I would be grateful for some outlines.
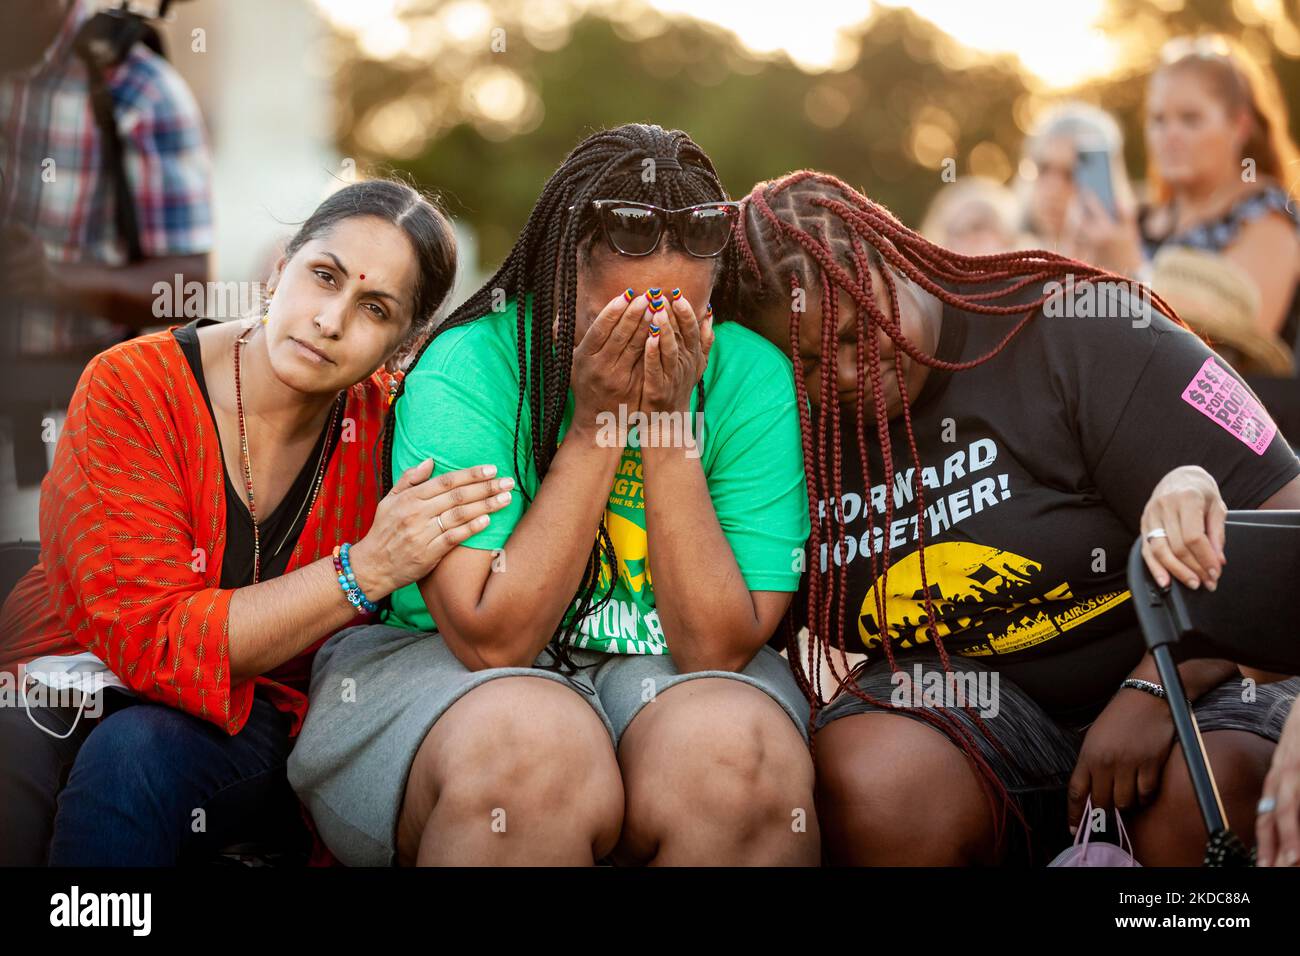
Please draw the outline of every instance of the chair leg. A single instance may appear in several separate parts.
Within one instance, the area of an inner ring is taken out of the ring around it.
[[[1228,829],[1226,814],[1208,759],[1202,738],[1191,707],[1186,698],[1182,682],[1168,645],[1158,645],[1152,652],[1167,696],[1176,731],[1206,828],[1208,838]]]

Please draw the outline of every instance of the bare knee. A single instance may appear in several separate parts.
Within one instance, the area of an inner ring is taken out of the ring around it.
[[[476,688],[450,708],[430,731],[415,758],[408,779],[403,811],[415,843],[436,808],[441,827],[461,829],[477,827],[489,833],[568,829],[588,836],[597,855],[610,851],[621,827],[623,792],[617,764],[607,730],[591,708],[573,690],[541,677],[500,678]]]
[[[1188,769],[1180,747],[1176,746],[1166,761],[1155,801],[1138,815],[1131,829],[1137,858],[1145,865],[1198,865],[1204,858],[1207,833]],[[1275,745],[1267,739],[1246,731],[1220,730],[1203,734],[1206,752],[1230,827],[1249,846],[1253,841],[1255,806],[1261,792]]]
[[[992,816],[984,790],[966,756],[937,730],[900,714],[871,713],[847,716],[825,726],[817,735],[817,805],[828,862],[852,865],[966,865],[994,861]]]
[[[813,798],[813,771],[807,744],[787,714],[760,690],[729,679],[703,678],[674,686],[638,715],[619,745],[627,796],[626,832],[621,857],[657,858],[669,843],[689,843],[737,862],[731,851],[746,846],[758,856],[771,852],[785,862],[799,862],[794,847],[774,848],[795,835],[811,847],[808,863],[816,861],[818,837]]]

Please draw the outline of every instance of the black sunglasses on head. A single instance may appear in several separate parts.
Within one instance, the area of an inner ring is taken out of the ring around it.
[[[623,255],[644,256],[653,253],[661,240],[665,227],[671,223],[684,249],[691,255],[702,258],[716,257],[725,249],[739,214],[739,202],[712,202],[671,210],[646,203],[610,199],[592,200],[601,228],[612,250]]]

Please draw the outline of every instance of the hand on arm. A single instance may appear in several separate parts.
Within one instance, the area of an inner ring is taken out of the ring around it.
[[[406,471],[377,507],[374,521],[367,535],[351,547],[351,563],[361,590],[374,603],[398,588],[426,576],[451,550],[488,525],[490,514],[508,505],[513,479],[494,479],[495,468],[486,465],[429,478],[433,469],[431,459]],[[236,590],[231,599],[228,620],[231,681],[236,682],[263,674],[298,654],[324,636],[358,618],[355,610],[344,596],[331,558],[323,558],[288,574]]]

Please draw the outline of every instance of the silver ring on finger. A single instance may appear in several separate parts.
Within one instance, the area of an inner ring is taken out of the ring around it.
[[[1160,538],[1167,538],[1169,533],[1163,528],[1158,527],[1152,529],[1144,536],[1146,541],[1149,543]]]
[[[1264,815],[1273,812],[1276,808],[1277,802],[1275,796],[1264,796],[1259,801],[1257,805],[1257,815]]]
[[[435,519],[440,529],[441,533],[445,534],[447,531],[443,522],[441,514],[435,515]]]

